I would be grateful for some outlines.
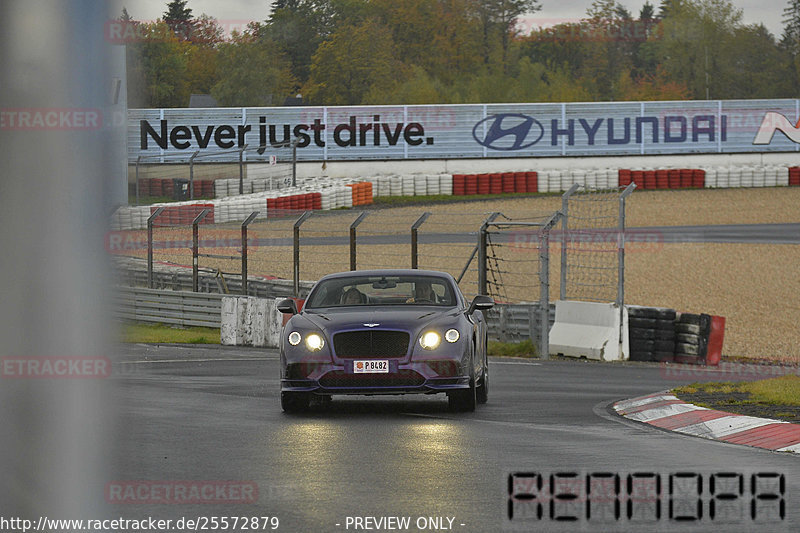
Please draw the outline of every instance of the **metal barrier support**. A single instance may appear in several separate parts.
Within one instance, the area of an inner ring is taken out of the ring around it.
[[[421,216],[419,217],[411,227],[411,269],[418,269],[418,229],[427,219],[432,213],[426,212]]]
[[[313,211],[305,211],[297,220],[294,224],[293,229],[293,270],[294,292],[294,297],[299,298],[300,286],[300,274],[299,270],[300,256],[300,227],[313,213]]]
[[[147,273],[148,287],[152,289],[153,287],[153,222],[163,211],[165,207],[158,207],[147,220]]]
[[[248,280],[248,225],[257,217],[260,212],[258,211],[254,211],[242,222],[241,229],[242,271],[242,295],[248,295],[248,290],[247,286]]]
[[[350,242],[350,270],[355,272],[356,268],[357,251],[356,244],[356,229],[363,220],[367,215],[367,212],[362,212],[353,222],[350,226],[349,230]]]

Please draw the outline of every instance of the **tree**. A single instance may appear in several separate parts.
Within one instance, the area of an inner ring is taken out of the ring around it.
[[[193,24],[192,9],[187,7],[188,0],[171,0],[167,5],[167,10],[163,15],[163,20],[180,40],[189,40],[193,32]]]
[[[781,45],[793,55],[800,53],[800,0],[789,0],[787,6],[783,11],[783,16],[784,30],[781,41]]]
[[[355,25],[346,24],[342,26],[327,40],[321,44],[313,56],[310,71],[310,77],[302,91],[309,103],[329,105],[356,105],[362,103],[368,93],[374,95],[386,90],[400,79],[404,79],[401,64],[394,55],[394,45],[390,30],[376,19],[371,18]]]
[[[282,54],[277,44],[259,35],[259,25],[252,25],[243,33],[234,32],[229,42],[220,45],[217,70],[218,80],[211,90],[211,94],[222,106],[262,106],[281,105],[286,97],[292,94],[296,81],[291,72],[289,62]]]
[[[189,94],[186,79],[187,60],[185,46],[179,42],[169,26],[162,22],[138,25],[137,35],[142,37],[136,42],[128,45],[128,79],[134,83],[129,83],[129,101],[131,106],[152,107],[181,107],[187,105]]]
[[[483,42],[483,49],[484,63],[488,65],[491,61],[492,52],[498,38],[501,52],[500,60],[505,70],[510,40],[516,35],[515,27],[519,16],[525,13],[533,13],[542,9],[537,0],[471,0],[471,9],[480,22]]]

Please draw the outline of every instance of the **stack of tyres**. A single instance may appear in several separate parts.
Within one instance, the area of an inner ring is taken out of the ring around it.
[[[676,318],[675,325],[675,335],[676,339],[675,356],[675,361],[680,363],[691,364],[705,364],[707,352],[707,346],[711,325],[711,317],[706,314],[701,314],[679,313]]]
[[[669,362],[673,361],[676,347],[675,326],[676,311],[674,309],[628,306],[629,330],[630,360],[639,361],[648,361]]]

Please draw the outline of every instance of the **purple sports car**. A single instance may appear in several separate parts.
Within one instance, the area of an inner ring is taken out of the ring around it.
[[[446,393],[452,411],[473,411],[478,403],[488,401],[487,325],[481,311],[494,306],[491,297],[479,295],[467,303],[454,278],[447,273],[421,270],[375,270],[340,273],[325,276],[313,287],[301,312],[297,311],[295,300],[280,301],[277,309],[292,316],[281,333],[281,402],[284,412],[295,412],[307,409],[313,398],[324,400],[339,394],[374,394]]]

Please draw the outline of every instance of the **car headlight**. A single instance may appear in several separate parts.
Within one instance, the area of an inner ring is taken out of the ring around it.
[[[300,333],[296,331],[294,331],[289,334],[288,339],[289,344],[293,346],[297,346],[301,341],[302,337]]]
[[[433,331],[428,331],[421,336],[419,341],[421,346],[425,349],[432,350],[436,348],[440,344],[441,340],[441,336],[437,332]]]
[[[324,345],[324,340],[320,334],[314,333],[310,333],[306,338],[305,342],[307,348],[311,351],[317,351],[321,350]]]
[[[459,340],[460,335],[457,329],[449,329],[445,334],[445,340],[450,343],[454,343]]]

